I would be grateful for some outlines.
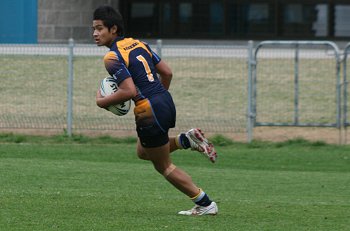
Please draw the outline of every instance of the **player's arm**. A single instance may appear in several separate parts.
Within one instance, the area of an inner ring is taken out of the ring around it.
[[[173,75],[171,70],[169,66],[162,60],[157,64],[155,65],[157,72],[160,76],[160,80],[162,84],[167,90],[169,89],[172,78]]]
[[[96,98],[96,103],[99,107],[104,108],[106,108],[111,105],[115,105],[129,100],[133,98],[137,95],[137,91],[133,81],[131,77],[129,77],[119,83],[118,87],[118,91],[110,95],[103,97],[101,94],[100,90],[97,91]]]
[[[104,59],[104,63],[107,71],[116,81],[118,85],[118,91],[109,96],[103,97],[98,89],[96,96],[96,103],[99,107],[103,108],[107,108],[108,106],[117,104],[122,103],[130,99],[134,98],[137,94],[136,87],[130,74],[124,63],[120,61],[116,53],[117,52],[110,51],[105,55]]]
[[[162,60],[161,59],[157,54],[152,51],[148,44],[144,43],[149,52],[152,54],[152,60],[160,77],[160,81],[164,87],[165,88],[168,90],[169,89],[173,74],[167,63]]]

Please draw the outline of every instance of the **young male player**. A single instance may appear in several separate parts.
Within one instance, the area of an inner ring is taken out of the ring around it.
[[[172,72],[169,66],[154,53],[147,44],[139,40],[124,37],[124,30],[123,19],[119,12],[106,5],[98,8],[94,11],[93,20],[93,38],[98,46],[107,46],[111,50],[104,56],[104,61],[106,69],[111,76],[113,76],[119,87],[119,91],[109,96],[103,97],[98,89],[96,96],[96,104],[102,108],[106,108],[110,105],[118,104],[133,98],[135,105],[134,110],[137,134],[138,134],[137,153],[139,158],[151,161],[158,172],[164,176],[166,180],[179,190],[191,198],[195,205],[191,210],[184,211],[180,211],[179,214],[186,215],[213,215],[217,214],[218,210],[216,203],[210,200],[207,194],[201,189],[194,184],[190,176],[171,162],[170,153],[178,149],[185,149],[190,148],[198,151],[204,154],[213,162],[215,162],[217,155],[213,145],[206,139],[200,129],[192,129],[185,133],[181,133],[176,137],[168,137],[168,129],[175,127],[176,113],[175,106],[171,96],[168,91],[172,77]]]

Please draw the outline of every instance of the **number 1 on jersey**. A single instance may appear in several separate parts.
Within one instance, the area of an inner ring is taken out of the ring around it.
[[[141,62],[142,62],[143,65],[145,69],[146,74],[147,72],[147,77],[150,82],[153,82],[154,80],[154,78],[150,68],[147,61],[146,60],[142,55],[138,55],[136,58]]]

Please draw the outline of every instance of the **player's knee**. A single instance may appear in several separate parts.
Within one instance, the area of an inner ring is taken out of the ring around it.
[[[140,151],[138,149],[137,154],[139,159],[146,160],[150,160],[148,154],[144,153],[146,152]]]
[[[144,150],[140,144],[141,143],[138,143],[136,153],[137,151],[137,155],[139,159],[146,160],[150,160],[148,155]]]

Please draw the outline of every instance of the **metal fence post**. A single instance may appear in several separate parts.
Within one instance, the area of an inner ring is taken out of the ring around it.
[[[162,57],[162,41],[163,40],[159,39],[157,41],[157,54],[160,56],[158,57]]]
[[[68,54],[68,71],[67,90],[67,134],[70,138],[72,135],[73,113],[73,64],[74,46],[74,42],[73,38],[71,38],[69,39]]]
[[[343,118],[344,136],[344,144],[347,144],[347,128],[349,125],[347,117],[348,106],[348,94],[347,89],[348,85],[347,72],[347,61],[348,55],[350,48],[350,43],[348,43],[345,47],[344,51],[343,64]]]
[[[299,44],[296,44],[295,47],[295,57],[294,62],[295,60],[294,67],[294,123],[296,126],[299,122]]]
[[[337,127],[339,131],[339,144],[342,144],[342,127],[343,127],[341,122],[342,116],[342,104],[341,99],[342,101],[341,94],[341,89],[342,85],[341,76],[341,62],[340,51],[338,50],[336,50],[336,66],[337,84],[336,88],[337,96],[337,119]]]
[[[248,61],[247,59],[248,65],[248,96],[247,115],[247,141],[250,143],[252,141],[253,137],[253,132],[254,114],[252,109],[253,91],[253,85],[252,87],[253,81],[252,71],[253,67],[251,66],[255,65],[255,63],[253,59],[253,41],[249,40],[251,41],[248,41]]]

